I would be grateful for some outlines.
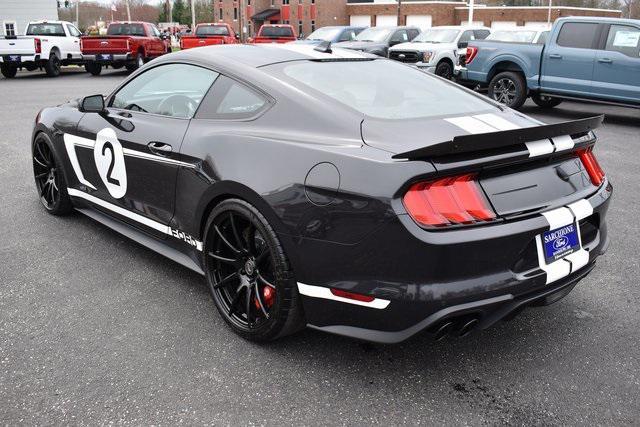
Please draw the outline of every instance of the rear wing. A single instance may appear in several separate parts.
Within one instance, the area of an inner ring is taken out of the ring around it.
[[[521,146],[530,150],[540,142],[559,137],[570,137],[576,135],[583,136],[601,125],[604,119],[604,114],[593,117],[554,124],[485,133],[456,136],[452,140],[405,152],[394,155],[393,159],[415,160],[471,153],[480,154],[485,151],[495,150],[501,148]]]

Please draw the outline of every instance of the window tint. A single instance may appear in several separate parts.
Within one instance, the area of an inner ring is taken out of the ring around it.
[[[111,102],[111,107],[181,118],[191,118],[194,114],[203,98],[219,74],[201,67],[183,64],[169,64],[156,67],[139,75],[117,92]]]
[[[558,36],[557,42],[558,46],[577,48],[591,49],[598,25],[597,23],[579,23],[564,23]]]
[[[459,40],[459,44],[460,43],[468,42],[474,39],[474,35],[472,30],[466,30],[468,31],[464,31]]]
[[[616,51],[628,56],[635,58],[640,58],[640,52],[639,48],[640,44],[640,29],[635,27],[619,25],[611,25],[608,36],[606,46],[606,50],[611,51]]]
[[[222,25],[199,25],[196,29],[196,36],[230,36],[229,31],[227,27]]]
[[[112,24],[108,26],[107,35],[123,35],[142,36],[146,36],[143,24]]]
[[[406,119],[425,118],[446,115],[463,115],[497,108],[480,98],[439,79],[427,75],[419,70],[394,61],[372,60],[374,61],[311,62],[309,61],[278,64],[267,67],[279,77],[305,91],[311,91],[317,98],[328,97],[361,113],[372,117],[386,119]]]
[[[351,29],[350,29],[343,31],[338,41],[351,41],[355,39],[356,35],[355,31]]]
[[[474,36],[476,40],[483,40],[487,38],[491,33],[489,30],[474,30]]]
[[[249,118],[254,116],[267,105],[267,100],[257,92],[245,85],[225,76],[219,76],[198,113],[198,118],[219,119],[238,119]]]
[[[407,30],[400,30],[396,32],[395,32],[390,41],[393,42],[400,42],[400,43],[409,41],[408,40]]]
[[[418,30],[414,29],[410,29],[409,31],[408,29],[409,39],[411,40],[415,39],[420,33]]]
[[[67,25],[68,30],[70,35],[74,37],[78,37],[81,36],[81,33],[75,26],[71,25]]]
[[[59,36],[64,37],[65,33],[62,24],[43,23],[41,24],[29,24],[27,30],[26,35],[33,36]]]
[[[292,29],[288,27],[263,26],[260,31],[260,36],[265,37],[270,37],[274,38],[283,37],[293,37],[294,35]]]

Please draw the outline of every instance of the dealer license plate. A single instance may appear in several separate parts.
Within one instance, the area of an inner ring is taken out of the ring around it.
[[[18,55],[9,55],[4,59],[8,62],[21,62],[21,57]]]
[[[580,242],[578,234],[578,229],[575,223],[573,223],[544,233],[542,236],[546,263],[549,264],[579,250],[580,248]]]
[[[113,59],[113,56],[109,54],[102,54],[98,57],[102,60],[106,60],[108,61]]]

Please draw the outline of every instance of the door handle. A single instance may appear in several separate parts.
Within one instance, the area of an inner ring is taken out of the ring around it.
[[[599,57],[598,62],[603,63],[609,63],[609,64],[613,62],[611,59],[607,58],[600,58]]]
[[[149,150],[153,153],[159,155],[165,156],[171,153],[172,149],[171,145],[159,142],[150,142],[148,145]]]
[[[549,54],[549,58],[556,59],[562,59],[562,55],[558,54]]]

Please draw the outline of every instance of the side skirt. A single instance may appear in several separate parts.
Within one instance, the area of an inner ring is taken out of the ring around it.
[[[89,208],[76,208],[76,210],[119,233],[132,240],[144,246],[201,275],[204,276],[204,272],[198,264],[187,255],[135,229],[96,210]]]

